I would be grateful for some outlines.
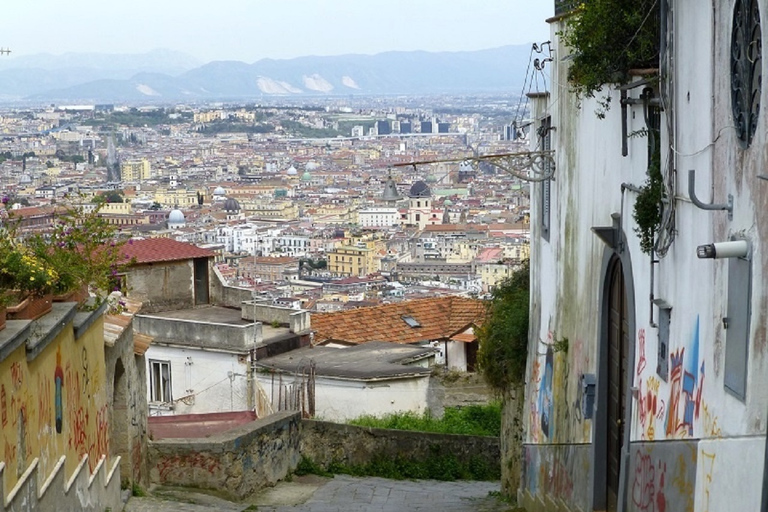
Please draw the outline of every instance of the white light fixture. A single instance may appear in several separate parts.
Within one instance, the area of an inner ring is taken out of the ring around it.
[[[703,245],[698,246],[697,251],[697,255],[699,259],[716,258],[743,258],[748,255],[749,247],[747,240],[736,240],[734,241],[722,242]]]

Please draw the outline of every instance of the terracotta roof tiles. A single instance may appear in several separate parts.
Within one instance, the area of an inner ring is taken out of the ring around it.
[[[398,343],[414,343],[424,341],[447,339],[464,330],[470,325],[479,325],[483,322],[487,308],[483,301],[453,296],[414,300],[379,306],[329,313],[313,314],[311,320],[316,344],[332,340],[356,344],[372,341],[386,341]],[[402,317],[411,317],[421,326],[411,327]]]
[[[135,263],[139,264],[146,263],[172,261],[185,260],[197,258],[203,258],[214,257],[215,253],[209,250],[200,248],[192,244],[177,241],[172,239],[164,238],[151,238],[143,240],[132,240],[128,243],[122,246],[121,251],[124,257],[124,262],[128,262],[135,258]]]

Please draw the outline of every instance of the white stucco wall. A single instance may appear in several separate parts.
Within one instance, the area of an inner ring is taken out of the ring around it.
[[[415,378],[397,379],[373,382],[329,378],[317,376],[315,381],[316,403],[315,418],[330,421],[342,422],[365,415],[379,416],[400,411],[424,412],[427,407],[427,398],[429,387],[429,376]],[[273,395],[271,374],[256,373],[256,378],[268,397]],[[292,376],[283,375],[283,385],[293,382]],[[275,380],[274,397],[278,396],[277,378]]]
[[[217,412],[242,411],[248,410],[247,357],[238,354],[197,350],[157,345],[152,344],[144,356],[147,364],[148,392],[147,399],[150,405],[150,415],[183,414],[195,414]],[[170,361],[172,393],[174,404],[172,411],[166,407],[156,407],[151,400],[151,363],[151,361]]]

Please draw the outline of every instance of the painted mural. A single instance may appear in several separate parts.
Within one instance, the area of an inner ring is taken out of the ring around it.
[[[539,341],[544,350],[531,362],[531,374],[529,382],[528,411],[528,442],[536,443],[543,442],[589,442],[591,435],[591,421],[584,421],[582,407],[582,393],[581,378],[584,373],[589,373],[590,361],[589,353],[585,350],[583,341],[579,339],[571,341],[566,338],[559,338],[550,331],[546,341]]]
[[[31,461],[37,456],[41,475],[48,475],[63,454],[67,456],[65,469],[68,476],[72,474],[83,455],[88,455],[90,470],[94,469],[102,454],[108,454],[109,439],[108,416],[104,363],[103,323],[98,319],[80,339],[75,340],[71,325],[63,329],[56,338],[32,361],[28,362],[24,344],[0,363],[0,429],[3,441],[0,445],[0,458],[10,470],[4,472],[4,489],[11,489]]]
[[[634,414],[635,418],[635,439],[651,441],[661,439],[683,439],[697,437],[719,437],[721,433],[717,417],[704,400],[704,388],[706,372],[706,363],[700,353],[700,317],[696,316],[688,340],[669,353],[669,381],[665,382],[645,364],[645,333],[642,328],[638,333],[638,340],[644,343],[638,343],[637,366],[634,396],[636,403]]]

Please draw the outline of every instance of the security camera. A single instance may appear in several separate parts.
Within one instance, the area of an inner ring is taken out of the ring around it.
[[[722,242],[703,245],[698,246],[697,251],[697,255],[699,259],[712,258],[742,258],[748,256],[749,246],[747,240],[736,240],[734,241]]]

